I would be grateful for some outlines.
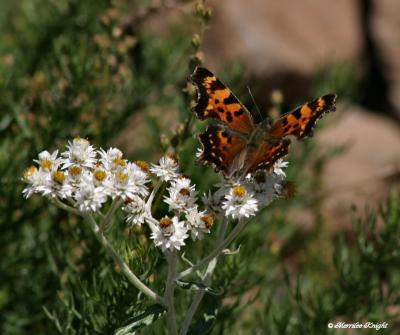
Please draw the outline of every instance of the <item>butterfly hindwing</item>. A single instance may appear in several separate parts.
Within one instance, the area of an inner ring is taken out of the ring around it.
[[[336,105],[336,94],[327,94],[311,102],[303,104],[303,105],[288,113],[277,120],[272,129],[270,135],[276,138],[282,138],[286,136],[293,135],[300,139],[306,137],[312,136],[313,129],[318,119],[322,117],[324,113],[335,111]]]
[[[246,156],[246,163],[244,167],[246,173],[252,173],[258,170],[269,170],[274,164],[277,160],[287,155],[290,143],[290,139],[285,139],[278,141],[265,141],[261,143],[258,147],[254,148],[248,150]]]
[[[247,141],[243,138],[232,134],[229,130],[217,125],[210,125],[205,132],[199,135],[199,138],[202,144],[203,148],[202,152],[198,160],[199,163],[204,164],[210,164],[214,166],[216,171],[222,171],[225,176],[231,175],[235,165],[235,162],[246,147]]]
[[[252,130],[254,126],[252,118],[248,110],[234,95],[213,73],[206,69],[198,66],[190,77],[190,81],[196,85],[198,93],[197,94],[197,103],[194,107],[193,110],[199,119],[214,118],[219,120],[225,124],[231,130],[244,134],[249,134]]]

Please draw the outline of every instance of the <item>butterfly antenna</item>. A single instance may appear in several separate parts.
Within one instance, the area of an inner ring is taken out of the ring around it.
[[[247,86],[248,91],[255,107],[258,114],[260,118],[261,121],[263,118],[262,114],[257,104],[251,91],[249,86]]]

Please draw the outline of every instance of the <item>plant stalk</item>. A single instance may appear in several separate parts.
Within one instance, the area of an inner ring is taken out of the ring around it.
[[[239,221],[239,222],[225,239],[215,247],[215,248],[211,253],[196,264],[189,268],[178,274],[177,279],[180,279],[191,274],[195,272],[207,264],[213,259],[219,256],[222,250],[226,248],[240,233],[247,224],[248,220]]]
[[[165,306],[165,303],[163,298],[159,296],[141,281],[132,271],[126,263],[110,243],[106,238],[100,228],[95,221],[91,214],[85,214],[84,216],[87,222],[92,230],[98,241],[99,241],[106,251],[113,259],[120,268],[122,272],[126,277],[130,283],[136,287],[140,291],[151,299]]]
[[[168,270],[166,288],[165,287],[164,297],[163,297],[168,309],[167,314],[167,319],[168,335],[178,335],[174,297],[174,292],[176,284],[176,272],[177,258],[176,251],[168,252],[168,250],[165,254],[167,259],[168,265]]]
[[[189,328],[191,322],[205,294],[205,290],[199,290],[195,295],[192,303],[190,306],[182,325],[179,335],[186,335]],[[211,282],[211,278],[216,266],[217,262],[217,258],[215,256],[210,262],[207,267],[203,281],[206,286],[209,286]],[[216,242],[216,249],[223,243],[228,224],[226,219],[224,218],[222,222],[217,241]]]

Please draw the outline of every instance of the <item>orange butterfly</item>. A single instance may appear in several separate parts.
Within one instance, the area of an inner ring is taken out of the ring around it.
[[[269,170],[277,160],[287,154],[290,143],[288,136],[292,135],[300,139],[311,136],[317,120],[326,112],[335,111],[337,95],[333,94],[327,94],[311,102],[305,104],[282,116],[272,125],[269,119],[256,123],[248,110],[220,80],[211,72],[205,68],[197,67],[189,79],[197,88],[197,104],[192,109],[200,120],[211,118],[219,120],[219,124],[209,126],[206,131],[199,136],[203,149],[198,161],[199,163],[212,165],[217,172],[221,170],[225,177],[241,176],[261,170]]]

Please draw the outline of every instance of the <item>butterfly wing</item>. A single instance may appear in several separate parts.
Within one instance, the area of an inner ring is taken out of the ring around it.
[[[271,130],[270,136],[274,138],[282,138],[286,136],[293,135],[300,139],[306,137],[312,136],[315,125],[318,119],[322,117],[325,113],[336,110],[336,100],[337,96],[334,94],[327,94],[311,102],[302,105],[278,119]]]
[[[250,148],[247,150],[244,169],[244,174],[252,173],[258,170],[269,170],[274,164],[277,160],[287,155],[290,143],[290,139],[285,139],[278,141],[264,141],[258,146],[254,148]]]
[[[239,100],[232,93],[213,73],[206,69],[201,67],[197,67],[189,79],[197,88],[197,102],[193,109],[193,110],[199,119],[215,118],[221,121],[231,130],[244,134],[250,134],[254,126],[251,115],[245,106],[241,104]]]
[[[205,132],[199,135],[199,138],[203,147],[201,154],[197,161],[201,164],[212,164],[217,172],[222,171],[225,176],[230,177],[238,170],[239,166],[245,162],[241,159],[247,145],[247,140],[232,133],[230,130],[218,125],[210,125]]]

